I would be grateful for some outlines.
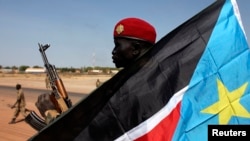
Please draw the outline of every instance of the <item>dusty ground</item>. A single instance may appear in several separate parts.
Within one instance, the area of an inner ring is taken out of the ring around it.
[[[23,118],[20,114],[17,119],[18,123],[14,124],[8,124],[13,115],[13,109],[11,109],[6,105],[14,103],[16,99],[8,95],[8,92],[1,92],[0,95],[1,95],[0,100],[0,110],[1,114],[0,123],[0,141],[25,141],[38,132],[31,127],[27,123],[23,121]],[[60,76],[63,81],[65,87],[68,92],[76,92],[80,93],[87,94],[94,90],[96,88],[95,83],[98,78],[101,82],[107,81],[106,80],[110,79],[110,76],[102,76],[98,75],[88,76],[76,76],[64,75],[60,75]],[[24,74],[26,75],[10,74],[0,74],[0,86],[11,86],[15,87],[16,83],[18,83],[22,84],[23,89],[27,88],[46,89],[45,86],[45,77],[44,75]],[[29,108],[36,111],[38,113],[36,106],[35,108],[34,100],[26,100],[27,106]],[[13,93],[16,93],[15,89],[13,89]],[[26,99],[30,99],[32,98],[26,97]],[[77,102],[78,101],[74,101],[73,103]]]

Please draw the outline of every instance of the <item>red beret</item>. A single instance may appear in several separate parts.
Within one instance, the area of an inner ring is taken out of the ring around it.
[[[114,37],[124,37],[129,38],[142,40],[147,41],[154,44],[156,39],[156,33],[155,29],[152,25],[145,21],[141,19],[137,18],[126,18],[124,19],[123,19],[116,24],[114,30]]]

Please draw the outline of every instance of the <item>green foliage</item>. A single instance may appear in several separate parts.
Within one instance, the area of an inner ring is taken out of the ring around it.
[[[23,65],[19,67],[19,71],[22,72],[23,72],[28,68],[30,67],[28,66]]]
[[[76,69],[72,67],[70,68],[57,68],[57,70],[61,70],[59,71],[63,73],[66,72],[75,73],[76,71]]]
[[[15,70],[19,68],[16,66],[12,66],[12,70]]]
[[[69,67],[56,68],[56,70],[62,73],[86,73],[91,71],[92,70],[101,70],[102,74],[108,74],[112,71],[110,70],[119,70],[118,68],[106,67],[97,66],[93,67],[88,66],[88,67],[75,68],[73,67],[67,68]],[[30,67],[30,66],[25,65],[21,65],[20,67],[15,66],[9,67],[11,66],[7,66],[3,67],[2,65],[0,65],[0,69],[11,69],[16,70],[18,69],[20,73],[25,72],[26,69]],[[43,68],[43,67],[36,65],[34,66],[32,67],[34,68]]]
[[[11,67],[7,66],[5,67],[3,68],[5,69],[11,69]]]
[[[43,68],[43,67],[36,65],[34,66],[32,67],[34,68]]]

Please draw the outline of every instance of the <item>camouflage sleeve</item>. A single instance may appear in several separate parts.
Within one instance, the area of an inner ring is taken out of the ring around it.
[[[61,113],[59,113],[55,110],[47,110],[45,113],[45,123],[48,124],[55,120],[60,114]]]

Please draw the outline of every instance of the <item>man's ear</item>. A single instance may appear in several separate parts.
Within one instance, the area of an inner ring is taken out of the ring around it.
[[[135,56],[139,55],[141,51],[141,47],[139,42],[135,42],[134,44],[133,42],[133,55]]]

